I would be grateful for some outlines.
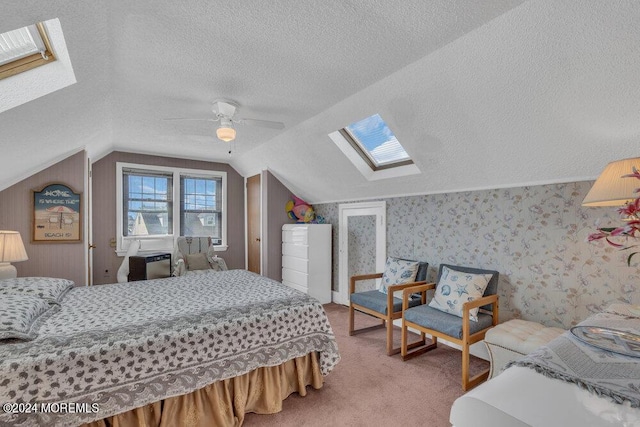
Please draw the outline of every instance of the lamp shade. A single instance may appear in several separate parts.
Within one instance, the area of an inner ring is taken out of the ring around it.
[[[632,177],[622,177],[626,175],[633,173],[633,168],[640,169],[640,158],[630,158],[612,162],[607,165],[604,170],[597,179],[583,201],[581,205],[590,207],[603,206],[621,206],[634,199],[639,195],[634,191],[640,187],[640,182],[636,179]]]
[[[19,232],[13,231],[0,230],[0,262],[16,262],[28,260],[28,257]]]
[[[218,138],[223,141],[228,142],[229,142],[235,139],[236,133],[235,129],[231,128],[221,127],[217,129],[216,133]]]
[[[234,140],[236,136],[236,132],[230,120],[225,118],[221,118],[220,126],[217,128],[216,133],[217,137],[221,140],[227,142]]]

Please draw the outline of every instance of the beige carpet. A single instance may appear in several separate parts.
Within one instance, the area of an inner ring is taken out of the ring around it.
[[[282,413],[268,415],[247,414],[244,426],[427,426],[431,427],[450,426],[448,421],[450,408],[454,400],[463,394],[461,387],[461,352],[442,344],[436,349],[404,363],[398,355],[387,357],[385,350],[385,330],[381,329],[352,337],[348,336],[348,308],[337,304],[326,304],[325,308],[336,336],[342,360],[326,378],[324,386],[319,390],[308,389],[307,397],[300,397],[296,392],[284,401]],[[487,361],[472,357],[470,373],[474,374],[489,366]],[[356,313],[356,327],[371,325],[379,321],[368,316]],[[397,327],[396,340],[399,346],[400,333]]]

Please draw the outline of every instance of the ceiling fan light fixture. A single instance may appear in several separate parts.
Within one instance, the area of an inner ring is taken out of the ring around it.
[[[231,121],[227,120],[221,120],[221,125],[217,128],[216,133],[217,137],[222,141],[229,142],[235,139],[236,135],[236,131],[233,127]]]

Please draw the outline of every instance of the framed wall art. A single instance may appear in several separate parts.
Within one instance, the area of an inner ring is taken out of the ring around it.
[[[33,220],[32,243],[82,242],[82,194],[74,191],[67,185],[60,183],[50,183],[40,190],[33,190]]]

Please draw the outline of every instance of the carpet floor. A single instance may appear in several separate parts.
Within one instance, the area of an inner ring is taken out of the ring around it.
[[[324,386],[317,391],[309,387],[306,398],[294,393],[283,402],[283,409],[280,413],[268,415],[247,414],[244,425],[249,427],[292,426],[410,426],[449,427],[449,411],[454,400],[463,394],[461,386],[461,355],[460,351],[441,344],[436,349],[405,362],[397,355],[390,357],[386,355],[386,334],[384,329],[353,336],[348,336],[348,308],[334,303],[324,306],[337,339],[341,360],[336,367],[325,379]],[[380,321],[356,312],[355,324],[357,328],[374,325]],[[471,356],[471,375],[488,367],[490,362]],[[399,346],[400,328],[394,334],[395,346]]]

